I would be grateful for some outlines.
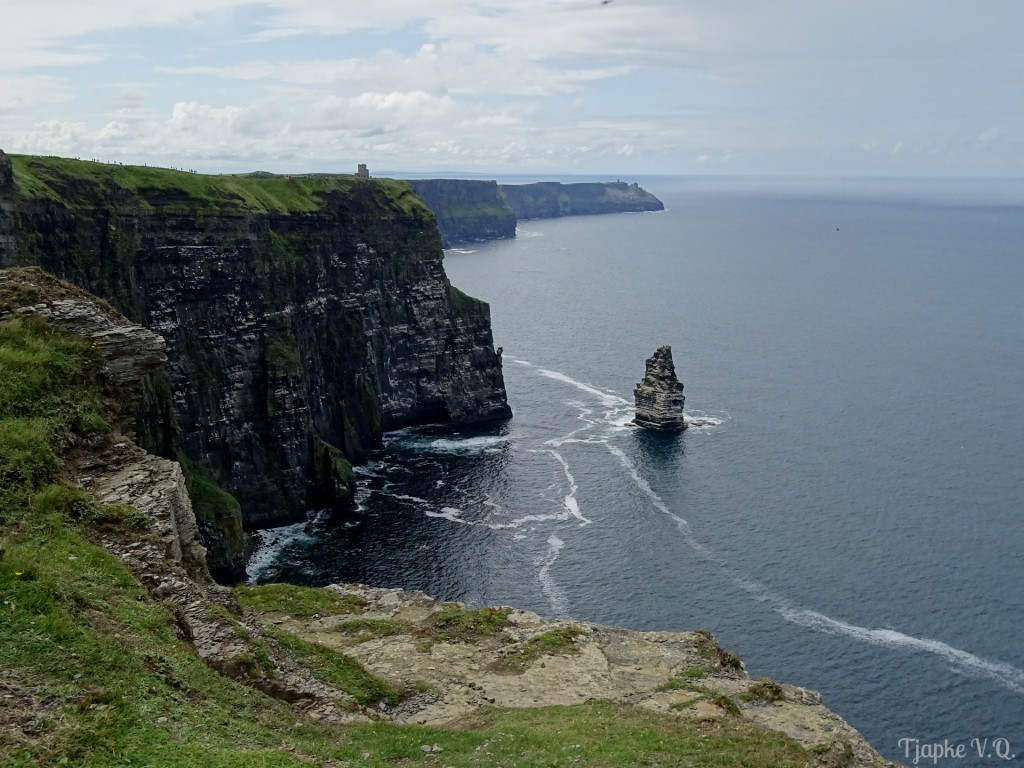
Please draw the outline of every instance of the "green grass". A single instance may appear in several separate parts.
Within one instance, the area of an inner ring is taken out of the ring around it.
[[[778,701],[784,698],[783,689],[779,684],[768,678],[760,678],[751,684],[747,690],[740,694],[740,698],[745,701],[758,701],[768,703]]]
[[[508,624],[508,616],[511,611],[507,608],[483,608],[471,610],[455,603],[445,603],[441,609],[430,616],[421,624],[417,634],[431,640],[443,642],[475,642],[501,632]]]
[[[575,638],[583,634],[582,628],[577,625],[573,624],[544,632],[529,638],[519,652],[500,661],[497,666],[506,672],[521,673],[533,662],[545,655],[574,655],[580,652],[579,646],[575,642]]]
[[[701,679],[708,676],[712,670],[706,667],[692,667],[683,670],[678,676],[671,678],[656,689],[660,691],[681,690],[700,690],[693,681]]]
[[[60,455],[64,447],[82,428],[83,422],[91,428],[101,419],[101,391],[96,379],[101,363],[91,344],[50,325],[43,319],[34,317],[0,322],[0,524],[12,522],[29,502],[32,494],[57,479],[61,468]],[[0,306],[5,297],[0,295]]]
[[[462,721],[456,731],[409,727],[403,731],[382,723],[352,728],[350,743],[342,748],[343,764],[355,766],[427,765],[457,768],[492,768],[496,765],[523,768],[556,768],[563,766],[675,768],[685,766],[703,766],[709,768],[791,768],[812,766],[805,750],[783,736],[756,728],[741,720],[727,719],[712,726],[605,702],[593,702],[581,705],[519,710],[484,709]],[[440,755],[424,755],[420,745],[438,745],[442,750]]]
[[[403,215],[423,218],[433,216],[406,182],[382,178],[360,180],[350,174],[309,174],[290,176],[267,174],[201,174],[163,168],[11,154],[15,187],[20,198],[62,203],[71,206],[95,207],[101,205],[122,209],[150,210],[158,207],[168,213],[260,213],[311,214],[324,210],[329,195],[336,194],[350,195],[365,189],[377,202],[392,206]]]
[[[355,636],[361,640],[367,640],[375,638],[394,636],[409,633],[411,629],[410,625],[400,620],[392,619],[356,619],[341,623],[335,628],[342,634]]]
[[[317,614],[326,615],[360,614],[367,605],[367,600],[355,595],[342,595],[332,590],[304,587],[277,583],[255,586],[244,586],[235,588],[235,596],[242,606],[254,611],[264,612],[283,613],[302,618],[312,617]]]
[[[381,702],[394,706],[402,699],[402,691],[366,670],[358,661],[338,651],[305,640],[287,632],[275,629],[269,631],[271,636],[291,652],[302,663],[316,673],[317,677],[350,695],[362,706],[373,706]]]

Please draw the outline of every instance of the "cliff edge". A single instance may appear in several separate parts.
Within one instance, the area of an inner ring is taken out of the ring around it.
[[[267,174],[209,176],[163,169],[14,155],[0,157],[0,267],[35,265],[109,300],[116,309],[166,339],[167,366],[146,380],[137,425],[140,443],[163,458],[181,459],[192,489],[201,492],[197,505],[216,574],[227,580],[241,578],[241,533],[234,520],[251,529],[304,519],[308,509],[351,509],[354,480],[351,467],[380,446],[384,431],[425,423],[465,423],[510,418],[500,360],[493,345],[488,304],[462,294],[447,281],[436,220],[407,184],[393,180],[335,176],[278,177]]]
[[[126,319],[105,303],[36,269],[0,270],[0,598],[0,762],[6,765],[307,766],[378,768],[400,764],[468,766],[569,764],[613,768],[637,765],[889,766],[884,760],[813,692],[747,676],[740,658],[720,647],[708,631],[640,633],[579,622],[553,621],[509,608],[470,609],[458,603],[437,603],[421,593],[347,585],[317,589],[275,585],[228,589],[211,581],[182,465],[144,452],[119,427],[142,378],[162,361],[162,338]]]
[[[664,205],[658,198],[635,183],[613,182],[572,183],[544,182],[525,184],[498,184],[493,181],[430,179],[409,182],[430,210],[434,212],[446,248],[456,244],[514,238],[518,220],[615,213],[664,210]]]

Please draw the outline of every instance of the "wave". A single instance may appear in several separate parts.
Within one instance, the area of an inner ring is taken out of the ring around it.
[[[292,542],[311,538],[306,532],[307,522],[300,522],[286,526],[258,531],[254,535],[258,542],[257,546],[250,556],[246,564],[246,570],[247,582],[251,584],[258,583],[263,575],[273,566],[277,556],[283,547]]]
[[[462,519],[463,510],[451,507],[444,507],[439,511],[435,511],[428,509],[423,512],[428,517],[445,519],[451,522],[466,525],[474,525],[473,522]]]
[[[564,546],[564,542],[555,534],[551,534],[547,540],[548,549],[545,555],[535,561],[535,565],[539,565],[538,578],[541,584],[542,593],[548,598],[553,613],[557,618],[566,615],[566,599],[564,593],[552,577],[550,571]]]
[[[720,568],[736,585],[760,602],[767,604],[788,621],[819,632],[842,635],[863,642],[897,649],[923,652],[938,656],[950,664],[953,669],[968,675],[987,678],[1018,694],[1024,694],[1024,671],[1006,662],[988,660],[935,639],[914,637],[891,629],[873,629],[848,623],[805,608],[797,607],[761,583],[738,574],[726,561],[696,539],[688,522],[670,510],[640,474],[635,466],[620,448],[606,443],[607,449],[619,460],[636,485],[648,498],[655,508],[673,520],[687,544],[706,560]]]
[[[446,453],[458,453],[483,451],[509,442],[512,438],[508,436],[480,436],[464,438],[441,438],[433,440],[429,443],[429,448],[437,452]]]

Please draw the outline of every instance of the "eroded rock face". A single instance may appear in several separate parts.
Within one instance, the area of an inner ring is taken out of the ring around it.
[[[666,345],[659,348],[646,362],[646,372],[643,380],[638,383],[634,391],[636,408],[634,424],[643,428],[667,432],[676,432],[685,429],[683,384],[677,378],[670,346]]]
[[[274,195],[284,188],[297,210],[276,211],[244,199],[212,176],[198,185],[163,171],[162,185],[134,179],[128,171],[105,178],[67,172],[72,162],[49,168],[45,158],[33,158],[25,166],[45,179],[53,196],[40,200],[0,187],[0,266],[35,264],[111,301],[125,315],[166,338],[168,361],[162,373],[147,383],[138,433],[143,446],[170,459],[183,452],[200,471],[238,498],[247,528],[254,529],[304,519],[308,508],[351,509],[354,483],[350,465],[380,446],[384,431],[422,423],[466,423],[510,418],[499,357],[494,351],[488,305],[459,293],[447,282],[435,219],[408,187],[390,180],[367,180],[311,192],[309,184],[272,179]]]

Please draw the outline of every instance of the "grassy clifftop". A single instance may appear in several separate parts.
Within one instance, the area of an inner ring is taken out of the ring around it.
[[[159,208],[167,212],[207,212],[247,214],[278,213],[315,213],[324,210],[329,196],[368,191],[380,200],[409,215],[430,216],[429,212],[406,182],[383,178],[363,179],[347,174],[331,175],[324,174],[285,176],[263,173],[209,175],[163,168],[103,163],[54,157],[8,155],[12,163],[15,197],[23,201],[40,201],[92,208],[100,204],[122,209],[152,210]]]

